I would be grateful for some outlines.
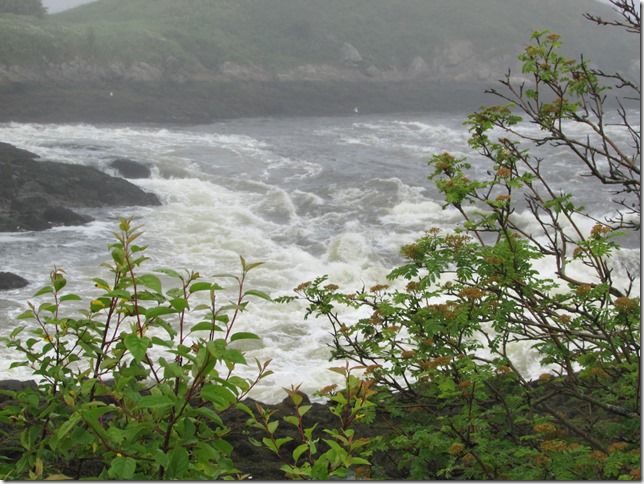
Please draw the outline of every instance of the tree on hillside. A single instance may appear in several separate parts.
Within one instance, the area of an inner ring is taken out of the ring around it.
[[[26,15],[35,16],[41,18],[47,13],[47,9],[43,6],[42,0],[0,0],[0,13],[10,13],[20,15]]]
[[[463,223],[452,232],[432,228],[414,243],[401,248],[407,263],[389,273],[390,281],[403,281],[402,290],[382,285],[345,294],[321,277],[295,290],[309,305],[307,314],[327,318],[333,327],[333,357],[357,361],[380,386],[385,410],[398,420],[388,441],[387,453],[397,464],[400,477],[419,479],[640,479],[640,319],[639,268],[621,253],[620,240],[639,237],[641,196],[640,169],[639,85],[619,74],[607,73],[591,68],[589,60],[565,58],[559,51],[562,42],[559,34],[543,31],[533,33],[531,42],[520,56],[523,72],[517,77],[509,72],[492,93],[501,104],[482,108],[467,118],[471,146],[487,169],[473,174],[469,161],[444,152],[430,160],[431,178],[444,197],[445,205],[461,213]],[[591,213],[579,203],[572,184],[560,182],[552,165],[565,151],[578,176],[605,198],[604,214]],[[640,34],[639,10],[632,0],[610,0],[621,18],[614,20],[587,15],[589,20]],[[523,363],[527,352],[535,355],[543,373],[537,378],[528,377]],[[351,323],[341,309],[356,309],[362,317]]]

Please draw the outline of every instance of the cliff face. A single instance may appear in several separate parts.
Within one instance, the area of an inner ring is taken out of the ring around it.
[[[308,63],[286,69],[270,69],[252,64],[242,64],[231,61],[224,61],[216,69],[210,69],[198,64],[189,65],[174,56],[169,55],[154,62],[140,60],[130,62],[118,61],[100,64],[82,56],[76,56],[62,62],[56,62],[44,59],[40,62],[24,65],[0,63],[0,83],[87,82],[159,82],[179,84],[190,81],[310,81],[385,82],[408,81],[457,82],[479,82],[492,81],[497,78],[499,73],[518,66],[516,60],[512,55],[479,55],[470,40],[460,40],[433,49],[429,57],[415,56],[409,61],[403,58],[393,59],[389,66],[379,67],[365,60],[354,46],[345,42],[338,53],[337,63]]]

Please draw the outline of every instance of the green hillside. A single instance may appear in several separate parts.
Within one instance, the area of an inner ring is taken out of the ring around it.
[[[638,55],[638,45],[619,32],[595,26],[583,18],[582,14],[589,11],[607,16],[613,15],[610,8],[593,0],[322,0],[101,0],[41,19],[0,15],[0,64],[25,64],[44,61],[59,62],[76,57],[102,62],[139,60],[155,64],[171,55],[188,66],[213,69],[225,61],[277,69],[312,63],[338,63],[338,48],[346,42],[356,47],[366,62],[382,68],[404,64],[417,55],[430,60],[433,48],[457,39],[469,39],[483,53],[515,55],[528,40],[531,31],[546,28],[561,33],[570,52],[587,52],[594,61],[609,69],[618,60],[617,51],[629,57]]]

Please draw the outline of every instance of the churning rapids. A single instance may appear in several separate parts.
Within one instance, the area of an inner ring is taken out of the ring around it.
[[[131,181],[161,198],[161,207],[105,209],[84,211],[97,220],[85,226],[57,228],[42,232],[0,233],[0,270],[18,273],[33,283],[26,288],[0,293],[0,335],[7,336],[37,289],[48,283],[49,272],[55,265],[66,270],[69,291],[89,297],[99,294],[90,279],[109,275],[99,264],[111,260],[107,248],[118,226],[117,217],[133,215],[144,230],[141,244],[150,245],[145,272],[161,267],[199,271],[203,276],[240,271],[239,254],[249,262],[262,261],[266,264],[251,272],[248,287],[276,296],[291,294],[295,286],[324,274],[343,290],[351,291],[384,282],[386,274],[400,262],[399,249],[434,226],[450,229],[461,221],[457,211],[442,210],[439,194],[428,179],[427,161],[435,154],[448,151],[457,156],[469,156],[476,168],[476,159],[467,147],[468,129],[462,125],[465,114],[361,115],[343,117],[239,119],[189,127],[163,125],[74,125],[0,124],[0,139],[53,161],[91,165],[115,175],[108,163],[117,158],[128,158],[152,166],[152,178]],[[237,330],[259,333],[262,342],[248,347],[250,359],[269,360],[275,374],[262,381],[251,396],[270,404],[286,396],[280,388],[302,383],[302,390],[309,394],[336,380],[327,367],[339,365],[328,361],[329,328],[325,320],[304,319],[304,307],[296,304],[271,304],[254,297]],[[590,212],[603,219],[608,193],[601,194],[574,170],[580,169],[562,149],[548,147],[549,164],[561,185],[577,194]],[[24,369],[8,369],[19,356],[2,349],[0,378],[30,378]],[[617,262],[639,272],[639,248],[637,240],[619,254]],[[539,373],[536,356],[518,347],[517,356],[527,374]]]

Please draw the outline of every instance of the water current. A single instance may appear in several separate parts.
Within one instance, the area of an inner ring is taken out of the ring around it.
[[[162,207],[128,207],[82,210],[96,219],[85,226],[55,228],[42,232],[0,233],[0,269],[20,274],[32,282],[27,288],[0,293],[0,335],[7,336],[36,290],[47,283],[49,271],[55,266],[66,270],[69,290],[90,297],[93,276],[107,278],[108,274],[100,264],[111,259],[106,247],[112,242],[118,216],[134,216],[145,232],[141,240],[149,246],[147,271],[160,267],[195,270],[205,275],[239,271],[239,254],[249,261],[262,261],[266,264],[250,273],[249,286],[275,296],[289,294],[302,282],[327,274],[332,282],[349,291],[384,282],[386,274],[400,262],[399,247],[414,240],[430,227],[453,228],[461,221],[457,211],[441,209],[440,196],[427,177],[430,156],[447,151],[457,156],[469,156],[478,168],[467,144],[468,132],[462,124],[466,114],[436,113],[302,118],[247,118],[194,126],[150,125],[25,124],[13,123],[0,124],[0,140],[35,153],[45,160],[94,166],[116,176],[109,163],[116,158],[127,158],[151,166],[152,177],[130,181],[161,198]],[[274,374],[257,387],[252,396],[269,403],[285,397],[281,388],[300,383],[307,394],[335,381],[329,360],[329,326],[324,320],[304,319],[303,305],[272,304],[258,300],[252,302],[237,329],[259,333],[262,341],[247,348],[250,357],[270,360]],[[601,217],[606,207],[606,196],[584,178],[562,148],[547,148],[555,180],[579,196],[590,212]],[[0,378],[30,378],[24,369],[8,369],[18,356],[2,348]],[[622,262],[639,270],[639,247],[635,242],[620,255]],[[536,374],[539,370],[536,355],[518,349],[525,373]]]

